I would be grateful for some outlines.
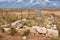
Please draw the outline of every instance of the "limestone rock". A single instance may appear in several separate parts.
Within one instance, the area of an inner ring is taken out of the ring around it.
[[[48,29],[47,30],[47,36],[52,37],[58,37],[58,30]]]

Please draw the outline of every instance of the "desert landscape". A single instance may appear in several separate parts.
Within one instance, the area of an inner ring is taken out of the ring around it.
[[[35,8],[37,9],[31,8],[0,8],[0,40],[60,40],[60,9],[56,8]]]

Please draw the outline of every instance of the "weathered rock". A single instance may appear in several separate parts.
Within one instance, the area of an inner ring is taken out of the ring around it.
[[[26,40],[26,36],[23,36],[23,40]]]
[[[23,26],[24,29],[27,29],[27,26]]]
[[[58,37],[58,30],[48,29],[47,30],[47,36],[52,37]]]
[[[5,32],[8,32],[10,29],[11,28],[3,28]]]
[[[40,33],[46,34],[47,30],[45,27],[40,27]]]
[[[17,21],[16,21],[11,24],[12,26],[17,24],[18,23],[22,21],[19,20]]]
[[[39,33],[46,34],[47,30],[45,27],[34,26],[33,28]]]

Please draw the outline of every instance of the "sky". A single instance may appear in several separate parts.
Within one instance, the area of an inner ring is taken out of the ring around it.
[[[0,8],[60,8],[60,0],[0,0]]]

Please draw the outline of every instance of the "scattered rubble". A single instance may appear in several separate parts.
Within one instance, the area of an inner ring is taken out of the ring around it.
[[[36,26],[28,27],[27,25],[23,25],[20,20],[16,21],[13,23],[11,23],[11,26],[15,28],[18,32],[22,30],[28,30],[29,29],[31,33],[36,34],[38,32],[40,34],[47,34],[47,36],[52,37],[58,37],[59,33],[58,35],[58,31],[56,27],[56,23],[55,25],[52,21],[49,20],[54,18],[52,16],[47,18],[45,23],[43,23],[47,25],[45,27],[34,25]],[[6,32],[10,30],[10,28],[7,28],[5,27],[9,25],[4,25],[2,26],[3,28]],[[23,20],[22,18],[22,22],[26,22],[28,20],[24,18]],[[26,39],[26,36],[24,36],[23,39]],[[35,21],[31,22],[34,23],[34,22]]]

